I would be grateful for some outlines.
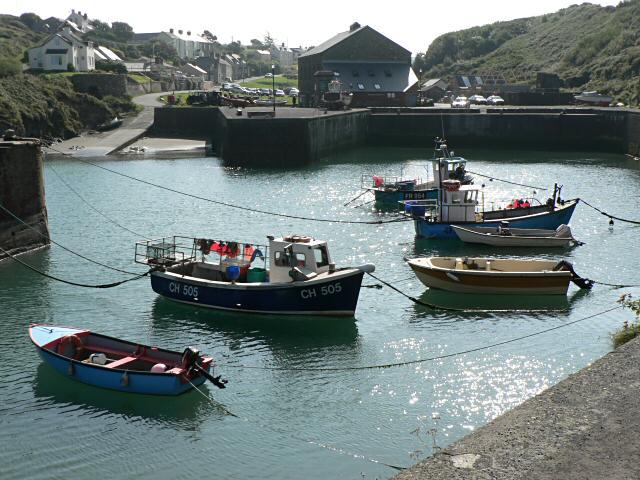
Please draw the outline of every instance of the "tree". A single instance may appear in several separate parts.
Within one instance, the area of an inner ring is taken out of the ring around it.
[[[223,46],[223,51],[227,53],[231,53],[240,54],[243,52],[243,48],[240,42],[241,41],[235,41],[228,44],[224,45]]]
[[[133,28],[128,24],[124,22],[113,22],[111,27],[114,34],[118,39],[124,42],[131,40],[133,37]]]
[[[43,31],[44,25],[42,20],[37,14],[33,13],[24,13],[19,17],[20,21],[32,30],[39,32]]]
[[[111,27],[106,23],[102,22],[99,20],[92,20],[91,23],[94,28],[97,32],[110,33],[111,33]]]
[[[213,35],[209,30],[204,30],[203,34],[202,35],[203,37],[212,42],[216,42],[217,40],[217,36]]]
[[[263,43],[266,48],[266,49],[270,49],[274,47],[275,47],[275,41],[271,35],[267,32],[264,37]]]
[[[265,46],[260,40],[256,39],[252,39],[250,40],[251,48],[256,49],[264,49],[265,47]]]

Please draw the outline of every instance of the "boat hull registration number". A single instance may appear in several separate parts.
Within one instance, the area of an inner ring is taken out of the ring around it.
[[[316,298],[319,296],[324,296],[331,295],[342,292],[342,287],[340,283],[336,282],[337,283],[322,286],[318,288],[310,288],[301,290],[300,294],[302,299],[307,299]]]

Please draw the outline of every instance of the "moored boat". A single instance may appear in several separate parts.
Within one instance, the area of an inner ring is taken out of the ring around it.
[[[613,97],[593,91],[587,91],[589,92],[584,92],[574,97],[577,103],[588,105],[597,106],[609,106],[613,100]]]
[[[445,139],[436,138],[433,158],[424,166],[430,178],[425,179],[417,177],[405,177],[402,171],[399,176],[362,175],[361,184],[363,189],[373,192],[375,197],[375,201],[378,206],[396,206],[399,201],[437,199],[439,190],[443,181],[458,180],[464,185],[473,184],[473,178],[466,172],[466,159],[456,156],[448,148]]]
[[[300,235],[290,235],[280,238],[268,237],[269,245],[262,245],[181,237],[172,237],[136,243],[136,261],[156,267],[150,274],[152,288],[156,293],[175,301],[209,308],[249,313],[309,315],[354,316],[364,273],[375,271],[374,265],[337,268],[331,259],[327,242]],[[213,255],[215,261],[206,261],[208,255]],[[197,259],[198,252],[202,258]]]
[[[569,262],[563,261],[478,258],[431,257],[412,259],[407,262],[422,283],[427,287],[461,293],[508,294],[518,295],[522,294],[533,295],[547,294],[566,295],[571,280],[582,288],[591,288],[591,282],[578,276]]]
[[[572,215],[580,199],[564,200],[560,199],[560,189],[556,187],[553,195],[545,204],[540,203],[536,205],[530,202],[524,207],[489,210],[479,209],[479,190],[472,186],[461,186],[453,181],[449,181],[445,188],[439,191],[439,199],[425,201],[405,202],[403,214],[413,219],[417,236],[427,238],[454,239],[458,238],[452,226],[457,225],[466,228],[476,228],[481,227],[498,228],[503,221],[508,221],[512,228],[525,229],[539,229],[554,230],[563,224],[569,224]]]
[[[204,383],[208,379],[220,388],[224,388],[226,381],[211,375],[213,358],[201,355],[195,348],[187,347],[182,353],[143,345],[99,334],[83,329],[37,324],[29,327],[30,338],[37,348],[42,359],[60,373],[80,382],[98,387],[133,393],[160,395],[178,395]]]
[[[572,235],[569,225],[560,225],[556,230],[510,228],[510,222],[504,221],[497,228],[489,227],[475,227],[456,225],[450,225],[457,237],[462,241],[467,243],[480,244],[505,247],[567,247],[581,244]]]

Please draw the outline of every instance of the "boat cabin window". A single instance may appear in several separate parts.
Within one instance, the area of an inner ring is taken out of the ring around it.
[[[465,199],[464,203],[476,203],[476,201],[477,191],[468,191],[466,192],[465,193]]]
[[[302,253],[296,253],[296,266],[300,268],[304,268],[306,265],[306,256]]]
[[[320,246],[313,249],[314,251],[314,255],[317,267],[327,266],[329,263],[328,255],[326,246]]]
[[[285,252],[281,251],[276,251],[274,254],[274,261],[276,266],[283,266],[287,267],[290,266],[289,259]]]

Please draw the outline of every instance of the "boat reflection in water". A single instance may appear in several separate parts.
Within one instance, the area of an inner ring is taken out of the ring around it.
[[[58,404],[63,408],[72,405],[80,407],[83,412],[90,414],[98,414],[106,412],[127,417],[132,422],[139,420],[150,420],[169,427],[181,430],[197,430],[204,419],[223,419],[226,415],[224,411],[215,407],[202,395],[192,391],[179,396],[167,397],[118,392],[83,384],[60,375],[46,363],[39,363],[32,385],[35,397],[43,401]],[[198,387],[206,395],[211,395],[206,385]]]
[[[274,352],[281,350],[308,352],[313,349],[333,348],[337,349],[344,347],[350,352],[358,342],[358,332],[355,318],[341,318],[313,316],[303,316],[244,314],[237,312],[228,312],[203,309],[193,309],[188,306],[159,297],[153,302],[152,313],[154,327],[163,330],[162,335],[175,330],[176,334],[184,336],[187,331],[198,332],[201,336],[203,329],[207,336],[198,341],[204,344],[210,343],[214,346],[220,344],[213,341],[218,337],[223,337],[224,342],[240,348],[244,345],[260,343]]]
[[[453,309],[450,314],[458,316],[466,311],[470,313],[489,312],[545,312],[549,311],[560,312],[568,312],[573,305],[582,298],[588,295],[588,291],[578,290],[570,293],[568,297],[563,295],[492,295],[468,293],[462,294],[435,289],[427,289],[417,298],[422,302],[442,308],[441,312],[447,313],[445,309]],[[415,313],[421,317],[430,312],[434,313],[434,309],[415,303]]]

